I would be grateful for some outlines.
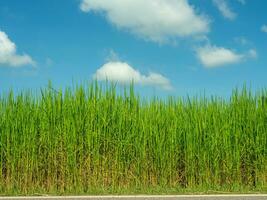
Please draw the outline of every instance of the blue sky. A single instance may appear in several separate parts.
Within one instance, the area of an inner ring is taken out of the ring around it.
[[[224,96],[231,94],[232,89],[245,83],[255,90],[266,87],[267,83],[267,1],[261,0],[119,0],[46,0],[41,1],[31,0],[0,0],[0,89],[3,93],[11,88],[15,90],[36,89],[46,86],[50,79],[56,88],[71,86],[73,82],[83,82],[94,79],[115,81],[123,85],[134,80],[140,93],[146,95],[154,94],[159,96],[172,95],[192,95],[202,93]]]

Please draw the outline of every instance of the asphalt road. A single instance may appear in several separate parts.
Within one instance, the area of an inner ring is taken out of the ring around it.
[[[267,200],[267,194],[261,194],[259,195],[169,195],[163,196],[165,195],[141,196],[142,195],[134,196],[49,196],[27,197],[0,197],[0,200],[51,200],[55,200],[57,199],[62,200],[66,199],[67,200],[117,200],[115,199],[122,200],[135,200],[133,199],[140,200],[207,200],[259,200]]]

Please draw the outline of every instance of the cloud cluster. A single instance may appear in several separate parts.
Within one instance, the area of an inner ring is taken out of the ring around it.
[[[206,34],[209,30],[209,20],[204,16],[196,13],[194,7],[189,4],[187,0],[122,0],[81,0],[80,9],[84,12],[96,12],[104,14],[109,22],[121,29],[127,30],[132,33],[141,37],[152,41],[161,43],[173,38],[199,35]]]
[[[237,14],[231,10],[231,9],[228,4],[225,0],[213,0],[213,3],[217,8],[220,12],[226,19],[233,20],[236,18]],[[245,3],[245,1],[239,0],[240,3]]]
[[[98,13],[106,17],[107,21],[119,28],[130,32],[141,37],[152,41],[161,43],[169,40],[173,38],[178,38],[194,36],[194,38],[205,38],[210,28],[210,21],[206,16],[199,14],[193,6],[189,4],[188,0],[107,0],[81,0],[80,9],[84,12],[89,12]],[[126,63],[110,61],[98,69],[94,77],[101,81],[106,79],[123,83],[133,81],[141,84],[152,85],[154,84],[166,89],[171,87],[169,80],[160,74],[152,73],[148,75],[143,75]],[[213,46],[208,44],[201,47],[196,50],[197,56],[203,65],[209,68],[227,65],[237,63],[250,58],[257,58],[257,54],[256,50],[252,49],[243,54],[237,53],[233,50],[222,47]],[[211,0],[225,18],[233,21],[238,15],[228,6],[228,1],[224,0]],[[247,3],[245,0],[235,0],[243,5]],[[247,40],[243,39],[239,43],[247,44]]]
[[[35,63],[32,58],[28,55],[27,54],[19,55],[16,52],[16,45],[10,40],[5,32],[0,31],[0,65],[3,64],[8,65],[13,67],[17,67],[25,65],[34,65]]]
[[[257,58],[257,54],[256,50],[252,49],[250,49],[247,53],[243,54],[239,54],[230,49],[214,46],[208,45],[197,49],[197,56],[203,65],[208,68],[211,68],[223,66],[229,64],[233,64],[238,63],[246,59],[253,58]]]
[[[94,75],[94,79],[96,79],[100,81],[104,81],[106,80],[116,82],[123,84],[131,83],[132,81],[136,84],[155,86],[161,88],[165,90],[172,90],[172,86],[170,82],[167,78],[160,74],[156,73],[149,73],[148,75],[144,75],[140,73],[140,72],[129,65],[128,63],[124,62],[112,62],[112,61],[105,64],[97,70],[95,74]]]

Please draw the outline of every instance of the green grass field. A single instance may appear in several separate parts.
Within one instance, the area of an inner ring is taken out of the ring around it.
[[[56,91],[50,87],[42,90],[40,95],[26,91],[14,96],[12,92],[0,97],[0,195],[19,194],[85,194],[132,193],[159,193],[222,192],[247,192],[252,191],[267,192],[267,92],[263,90],[254,95],[248,90],[234,91],[230,100],[217,97],[209,98],[170,98],[163,100],[156,98],[144,100],[134,93],[133,86],[118,94],[114,85],[102,87],[94,83],[87,86],[81,86],[63,91]]]

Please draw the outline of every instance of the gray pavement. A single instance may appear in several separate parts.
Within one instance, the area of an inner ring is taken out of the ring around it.
[[[250,195],[155,195],[149,196],[145,195],[131,196],[47,196],[25,197],[0,197],[0,200],[31,200],[55,200],[57,199],[62,200],[66,199],[67,200],[117,200],[115,199],[122,200],[134,200],[132,199],[141,200],[193,200],[206,200],[204,199],[211,200],[267,200],[267,194],[262,194],[254,195],[248,194]]]

